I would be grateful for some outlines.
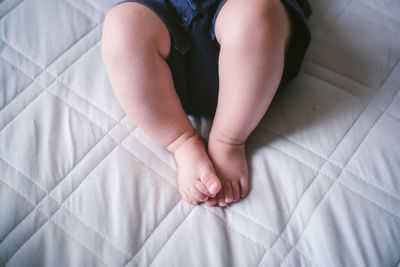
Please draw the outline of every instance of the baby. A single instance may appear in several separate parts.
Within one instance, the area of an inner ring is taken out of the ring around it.
[[[152,138],[173,153],[178,167],[178,186],[183,199],[192,204],[205,203],[211,206],[217,205],[223,207],[244,197],[249,193],[248,172],[245,150],[246,140],[265,114],[280,84],[293,79],[297,74],[310,40],[310,32],[306,19],[311,11],[307,0],[140,0],[123,2],[114,7],[105,17],[102,40],[102,53],[111,84],[121,105],[131,119]],[[214,117],[207,145],[200,138],[187,118],[187,114]]]

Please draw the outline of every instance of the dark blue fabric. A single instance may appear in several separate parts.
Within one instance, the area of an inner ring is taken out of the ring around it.
[[[167,60],[172,74],[176,91],[187,114],[206,116],[211,116],[215,113],[218,96],[218,65],[219,45],[215,38],[214,26],[217,15],[226,0],[131,0],[126,2],[136,2],[144,4],[154,11],[165,23],[170,33],[171,39],[171,52]],[[285,57],[285,66],[281,84],[284,84],[297,76],[303,58],[310,41],[310,29],[306,19],[311,13],[311,7],[306,0],[282,0],[291,18],[292,36]]]

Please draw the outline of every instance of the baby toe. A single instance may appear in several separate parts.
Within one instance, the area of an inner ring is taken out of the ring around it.
[[[206,186],[210,196],[214,196],[220,191],[221,185],[221,184],[218,178],[214,173],[210,171],[210,172],[200,178],[200,181]]]
[[[219,202],[223,202],[225,198],[224,195],[225,197],[224,190],[224,189],[223,186],[216,196],[216,200]]]
[[[247,195],[249,191],[248,180],[247,178],[241,178],[240,181],[240,192],[241,198],[243,198]]]
[[[187,193],[183,192],[181,192],[182,199],[188,203],[191,204],[196,205],[197,203],[190,198]]]
[[[223,187],[217,195],[216,198],[219,206],[222,207],[226,206],[228,204],[225,201],[225,195],[224,190],[225,188]]]
[[[216,195],[211,195],[206,186],[207,185],[204,185],[201,181],[197,181],[195,184],[196,189],[205,195],[207,195],[209,197],[213,197]]]
[[[231,184],[232,186],[233,201],[235,202],[239,200],[241,196],[240,193],[240,187],[239,182],[234,182]]]
[[[230,182],[226,182],[228,183],[225,183],[224,188],[225,195],[225,199],[224,199],[226,203],[231,203],[233,201],[233,197],[232,186]]]
[[[229,204],[224,201],[221,202],[218,202],[218,206],[223,207],[227,206]]]
[[[196,187],[192,186],[194,187],[191,187],[189,191],[190,191],[190,195],[192,198],[194,200],[198,202],[203,202],[207,200],[208,198],[208,196],[199,191]]]
[[[217,203],[217,199],[215,198],[209,198],[209,199],[205,201],[205,204],[209,206],[215,206]]]

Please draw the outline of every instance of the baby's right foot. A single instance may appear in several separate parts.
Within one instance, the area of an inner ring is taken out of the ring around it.
[[[175,158],[178,168],[178,182],[179,190],[184,200],[191,204],[198,204],[199,202],[203,202],[211,198],[215,197],[221,188],[221,184],[215,173],[215,171],[206,151],[204,143],[198,135],[194,133],[180,144],[174,151]]]
[[[212,207],[216,204],[223,207],[230,203],[238,201],[240,198],[244,198],[248,193],[248,169],[245,150],[245,141],[241,142],[219,135],[215,131],[210,134],[208,145],[208,152],[211,160],[222,185],[221,189],[216,198],[210,199],[205,202]]]

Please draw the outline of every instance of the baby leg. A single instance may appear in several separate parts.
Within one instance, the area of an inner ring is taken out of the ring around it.
[[[104,24],[102,40],[102,53],[112,86],[121,105],[130,118],[151,137],[169,150],[174,153],[178,168],[178,179],[179,189],[184,199],[191,203],[197,203],[215,195],[220,190],[220,183],[216,175],[212,164],[209,159],[204,145],[193,129],[184,111],[174,88],[171,72],[166,61],[171,49],[169,32],[162,20],[150,9],[142,4],[128,2],[116,6],[107,14]]]
[[[248,192],[248,172],[245,151],[245,143],[248,137],[263,117],[279,85],[283,71],[285,48],[290,32],[290,21],[283,4],[278,0],[228,0],[221,10],[217,18],[215,28],[217,40],[221,46],[219,61],[219,75],[220,83],[218,105],[209,140],[208,152],[223,186],[216,198],[208,200],[206,204],[224,206],[246,196]]]

